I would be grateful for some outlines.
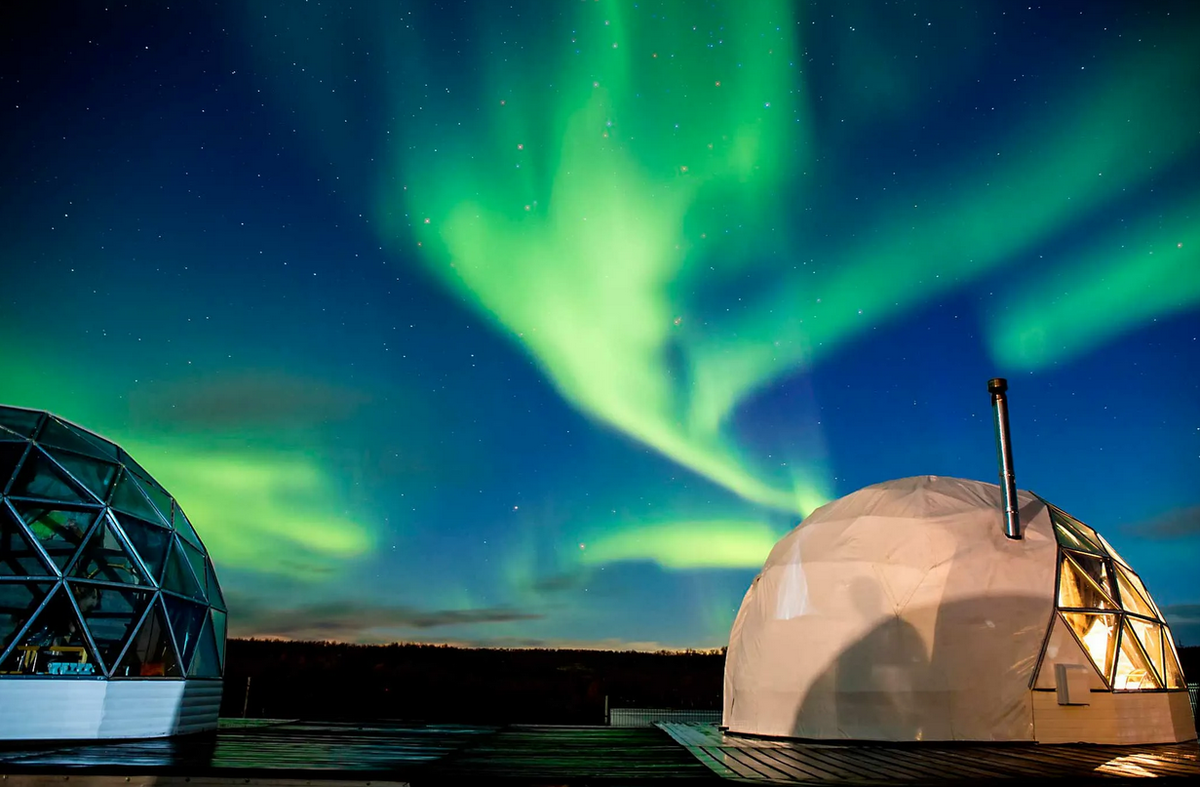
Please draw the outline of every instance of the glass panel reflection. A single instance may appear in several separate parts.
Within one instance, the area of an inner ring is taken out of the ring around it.
[[[48,449],[47,453],[93,495],[97,502],[106,502],[118,471],[117,466],[86,457],[79,456],[68,452]]]
[[[103,517],[81,552],[80,556],[70,571],[71,575],[82,579],[97,580],[135,585],[146,584],[146,580],[114,530],[109,524],[107,518]]]
[[[161,581],[163,567],[171,540],[171,533],[164,528],[158,527],[129,516],[113,512],[114,518],[139,557],[156,582]]]
[[[126,470],[121,476],[112,494],[110,505],[117,510],[154,523],[165,526],[169,523],[162,519],[156,510],[142,492],[138,484]]]
[[[28,532],[38,539],[43,549],[60,571],[66,568],[98,516],[101,509],[74,508],[69,510],[51,508],[38,502],[10,501],[25,524]]]
[[[152,605],[133,641],[127,650],[118,668],[113,673],[114,677],[181,677],[182,673],[166,623],[160,602],[155,601]]]
[[[174,637],[183,668],[187,670],[190,665],[204,621],[207,616],[207,608],[203,606],[169,596],[164,595],[163,600]]]
[[[8,494],[13,496],[34,498],[72,503],[95,502],[92,496],[82,490],[56,465],[39,448],[31,447],[29,453],[13,481]]]
[[[1073,558],[1064,553],[1061,561],[1058,604],[1060,608],[1117,609],[1116,605],[1101,588],[1076,562]]]
[[[1117,566],[1117,572],[1122,594],[1122,602],[1128,611],[1162,620],[1161,614],[1156,607],[1138,576],[1123,566]]]
[[[23,437],[28,437],[33,434],[42,416],[41,412],[31,411],[9,407],[0,407],[0,425]]]
[[[181,544],[178,538],[174,538],[164,572],[161,586],[165,589],[203,601],[205,600],[201,589],[193,575],[191,569],[183,555]]]
[[[97,444],[77,430],[53,417],[49,417],[37,439],[38,445],[57,447],[102,460],[111,462],[114,457],[101,450]]]
[[[1050,505],[1049,509],[1051,518],[1055,525],[1056,534],[1060,544],[1097,555],[1103,556],[1104,552],[1094,531],[1089,527],[1084,525],[1055,507]]]
[[[220,663],[211,623],[206,620],[189,670],[189,677],[206,678],[215,678],[220,677]]]

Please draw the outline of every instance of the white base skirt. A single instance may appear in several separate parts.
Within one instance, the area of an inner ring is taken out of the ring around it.
[[[216,729],[222,690],[222,680],[186,680],[152,679],[108,680],[92,678],[36,677],[0,677],[0,740],[59,740],[141,738],[162,737]]]

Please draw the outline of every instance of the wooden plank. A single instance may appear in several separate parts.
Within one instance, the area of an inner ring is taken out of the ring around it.
[[[800,749],[796,747],[779,748],[776,752],[777,756],[785,757],[802,768],[822,774],[822,779],[826,781],[836,781],[855,780],[859,778],[854,774],[847,771],[836,764],[817,758],[812,757],[806,749]]]
[[[943,775],[950,773],[966,778],[1006,778],[1018,775],[1028,775],[1012,769],[985,764],[978,755],[970,754],[968,749],[958,750],[939,747],[935,749],[923,749],[918,753],[921,759],[930,763],[931,767],[939,765],[944,766]]]
[[[704,751],[723,765],[734,772],[738,777],[759,780],[765,778],[758,770],[742,761],[739,750],[735,748],[721,747],[702,747]]]
[[[755,748],[735,749],[726,746],[725,751],[736,751],[738,756],[751,767],[755,768],[763,775],[759,778],[765,778],[773,780],[793,781],[794,777],[786,767],[781,767],[780,763],[774,761],[768,756],[764,754],[764,750]]]
[[[881,771],[893,773],[902,778],[912,780],[935,778],[945,778],[947,771],[945,764],[921,757],[919,753],[910,749],[873,747],[863,747],[854,754],[872,763]]]
[[[881,772],[874,763],[858,759],[853,753],[849,753],[840,746],[817,746],[806,748],[807,753],[844,770],[854,775],[858,778],[875,781],[888,779],[889,775],[885,772]]]
[[[1111,759],[1103,764],[1100,768],[1110,768],[1121,763],[1127,762],[1152,772],[1183,776],[1200,776],[1200,763],[1171,761],[1161,757],[1147,754],[1130,754]]]
[[[769,757],[774,761],[779,763],[779,767],[784,768],[790,773],[794,774],[794,779],[802,782],[821,781],[819,782],[842,781],[829,772],[814,768],[789,755],[787,749],[781,748],[762,748],[757,750],[761,756]]]

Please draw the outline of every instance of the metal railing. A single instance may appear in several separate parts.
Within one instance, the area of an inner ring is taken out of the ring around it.
[[[721,710],[642,708],[611,708],[608,713],[608,725],[614,727],[651,727],[655,722],[698,723],[719,723],[721,719]]]
[[[1195,719],[1200,723],[1200,683],[1190,682],[1186,684],[1193,713]]]

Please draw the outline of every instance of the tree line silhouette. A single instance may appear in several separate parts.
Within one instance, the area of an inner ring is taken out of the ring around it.
[[[628,707],[715,710],[720,709],[725,650],[670,652],[528,649],[472,649],[441,645],[404,644],[372,645],[244,639],[228,640],[222,717],[370,720],[387,719],[434,723],[497,724],[501,723],[604,724],[606,707]]]
[[[366,721],[383,719],[433,723],[488,724],[525,723],[550,724],[604,724],[607,707],[621,707],[720,710],[725,650],[655,652],[534,649],[476,649],[424,644],[360,645],[320,642],[232,639],[228,640],[222,717],[289,718]],[[1200,681],[1200,646],[1180,649],[1181,664],[1188,681]]]

